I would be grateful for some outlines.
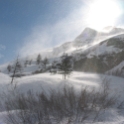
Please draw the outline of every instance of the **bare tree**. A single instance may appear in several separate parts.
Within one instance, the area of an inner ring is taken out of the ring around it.
[[[18,56],[15,64],[13,73],[12,77],[11,84],[13,84],[14,78],[16,73],[18,61]]]
[[[13,67],[13,72],[12,77],[11,84],[13,84],[14,79],[17,75],[18,72],[22,73],[21,72],[22,68],[21,64],[18,59],[18,56],[17,59]],[[19,75],[21,75],[20,73]]]
[[[80,92],[75,92],[75,88],[70,86],[66,85],[59,91],[53,90],[49,90],[49,95],[46,93],[44,88],[42,88],[42,91],[37,93],[33,92],[32,90],[27,92],[26,94],[24,93],[20,93],[16,91],[12,92],[9,95],[7,94],[4,95],[5,101],[3,105],[0,105],[0,109],[4,107],[7,114],[6,120],[7,124],[58,124],[63,123],[63,120],[68,120],[68,122],[67,123],[65,122],[64,124],[84,124],[85,122],[83,121],[86,121],[90,119],[90,121],[94,123],[99,121],[100,122],[99,118],[101,114],[110,108],[112,109],[116,107],[116,110],[119,106],[121,110],[124,106],[124,101],[120,101],[119,97],[119,93],[118,95],[116,91],[113,95],[113,93],[111,93],[109,84],[107,82],[103,82],[101,86],[98,91],[95,90],[91,88],[90,90],[86,89],[89,87],[80,88]],[[101,120],[102,123],[104,121],[102,120]]]

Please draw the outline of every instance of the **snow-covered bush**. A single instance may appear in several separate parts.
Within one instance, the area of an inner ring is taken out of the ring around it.
[[[104,83],[99,91],[91,90],[90,91],[86,88],[83,88],[81,92],[76,93],[74,89],[75,88],[66,86],[63,90],[58,92],[56,91],[51,90],[49,96],[47,93],[43,92],[39,93],[35,93],[31,91],[30,90],[27,94],[13,93],[12,97],[8,97],[6,101],[5,102],[5,107],[8,114],[7,121],[8,124],[54,124],[58,124],[63,122],[64,120],[64,124],[69,124],[84,123],[87,119],[92,121],[92,122],[97,120],[101,111],[105,111],[106,109],[114,107],[118,105],[117,102],[117,98],[116,94],[115,94],[111,96],[109,92],[109,87],[108,83]]]

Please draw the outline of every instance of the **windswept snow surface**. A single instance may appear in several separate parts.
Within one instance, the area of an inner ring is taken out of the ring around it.
[[[106,72],[106,74],[110,74],[111,75],[115,73],[120,73],[121,75],[120,76],[124,77],[124,61],[121,62],[121,63],[110,70]]]
[[[15,83],[17,84],[16,89],[17,90],[20,92],[26,93],[27,91],[32,90],[35,92],[41,92],[41,91],[45,92],[49,94],[51,92],[49,92],[52,88],[52,90],[61,91],[65,86],[74,87],[77,93],[79,92],[81,88],[88,87],[89,90],[93,88],[96,88],[96,90],[100,88],[100,84],[105,80],[110,82],[110,91],[112,94],[115,93],[119,93],[123,96],[119,98],[121,99],[120,100],[124,98],[123,94],[124,92],[124,79],[122,78],[111,76],[97,74],[78,72],[73,72],[69,77],[67,80],[64,80],[62,75],[58,74],[52,75],[54,74],[46,73],[28,76],[23,77],[14,79],[14,85]],[[124,124],[124,110],[120,111],[116,109],[108,109],[103,112],[102,110],[99,117],[100,122],[96,122],[93,124]],[[11,87],[10,83],[11,79],[9,76],[2,73],[0,73],[0,90],[1,92],[5,91],[4,92],[11,88]],[[6,116],[7,115],[6,112],[1,112],[0,115],[0,124],[5,124],[4,119]],[[90,120],[85,124],[91,124]],[[64,124],[64,122],[62,123]]]

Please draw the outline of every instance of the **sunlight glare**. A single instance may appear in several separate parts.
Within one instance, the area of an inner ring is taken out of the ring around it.
[[[115,24],[118,18],[121,14],[122,13],[121,9],[116,1],[112,0],[95,0],[95,2],[90,4],[87,20],[87,24],[88,22],[89,27],[99,30],[100,30],[105,27],[108,26],[110,26],[111,24],[111,26]]]

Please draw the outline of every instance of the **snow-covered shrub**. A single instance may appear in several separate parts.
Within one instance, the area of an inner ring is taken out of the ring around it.
[[[71,123],[73,124],[78,123],[82,123],[88,119],[88,120],[95,121],[99,118],[99,114],[101,111],[105,111],[106,109],[111,108],[117,105],[117,97],[115,93],[112,97],[109,92],[109,87],[108,83],[104,83],[99,91],[91,90],[90,91],[86,88],[83,88],[81,92],[76,93],[74,89],[75,88],[66,86],[63,90],[58,92],[56,91],[51,90],[49,95],[44,92],[39,93],[35,93],[31,91],[30,91],[26,94],[15,93],[10,97],[6,98],[5,105],[6,110],[8,114],[7,121],[8,124],[53,124],[51,123],[57,124],[62,123],[65,119],[67,124]]]

